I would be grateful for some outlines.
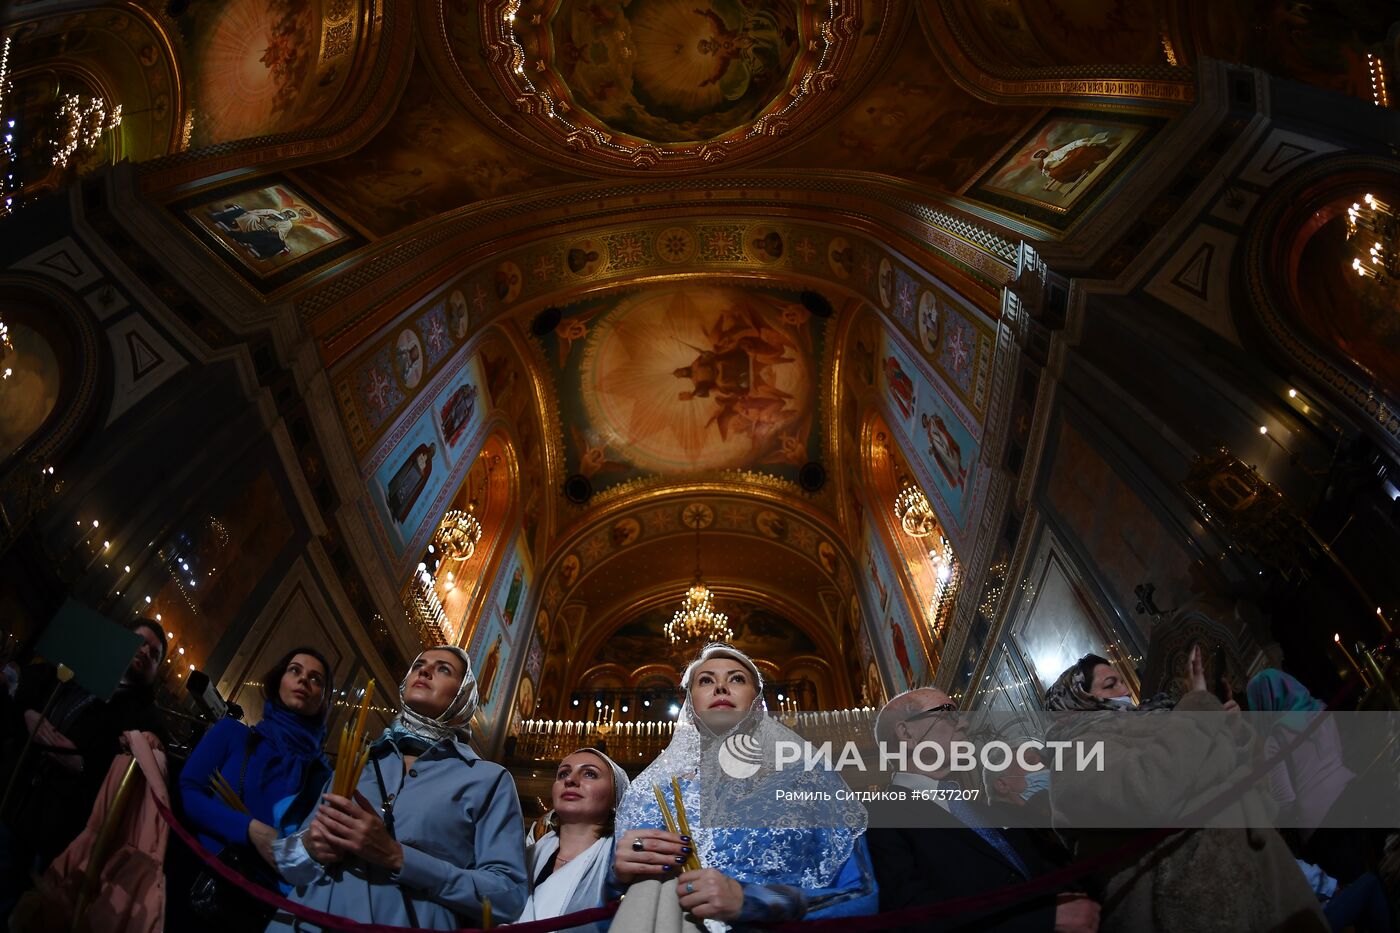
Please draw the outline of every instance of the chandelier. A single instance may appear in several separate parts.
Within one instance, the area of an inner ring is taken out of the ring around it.
[[[455,644],[457,635],[456,627],[452,624],[434,588],[435,580],[425,563],[420,563],[410,584],[409,591],[404,601],[404,607],[410,620],[414,625],[424,645],[443,644]]]
[[[465,560],[471,558],[482,535],[482,529],[480,523],[470,511],[450,510],[444,515],[435,535],[436,542],[447,558]]]
[[[1356,241],[1351,267],[1358,275],[1385,283],[1400,281],[1400,255],[1397,251],[1397,237],[1400,233],[1400,225],[1390,206],[1367,192],[1362,203],[1354,203],[1347,211],[1347,239],[1349,243]]]
[[[118,128],[122,121],[122,108],[120,104],[111,106],[101,97],[84,98],[76,94],[66,94],[61,101],[56,115],[62,127],[52,159],[53,166],[65,167],[72,156],[80,150],[93,149],[99,144],[103,135]]]
[[[924,493],[914,483],[908,483],[895,499],[894,509],[895,515],[905,533],[916,538],[926,537],[934,533],[938,528],[937,520]]]
[[[685,595],[681,607],[664,627],[664,633],[672,646],[678,648],[693,642],[732,641],[733,635],[725,614],[717,611],[713,605],[713,594],[703,581],[700,564],[699,535],[704,513],[699,509],[687,510],[686,517],[695,529],[695,558],[696,562],[694,580]]]

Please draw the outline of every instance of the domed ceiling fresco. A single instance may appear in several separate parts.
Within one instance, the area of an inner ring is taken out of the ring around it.
[[[795,0],[759,5],[744,4],[736,0],[636,0],[630,3],[619,0],[563,0],[537,17],[540,26],[520,34],[526,56],[545,63],[544,82],[579,111],[578,117],[604,132],[613,132],[654,143],[693,142],[714,138],[747,126],[782,95],[801,48],[804,60],[817,57],[805,48],[815,22]]]
[[[563,309],[561,322],[541,342],[545,363],[554,373],[567,470],[588,477],[595,490],[647,474],[685,474],[707,470],[757,468],[794,480],[801,465],[820,456],[818,400],[825,320],[814,318],[794,291],[707,283],[656,286],[582,301]],[[590,252],[580,246],[576,260],[587,263]]]

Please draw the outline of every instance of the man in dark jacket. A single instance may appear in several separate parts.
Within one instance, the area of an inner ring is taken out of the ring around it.
[[[1058,868],[1023,830],[986,825],[991,812],[979,802],[969,802],[962,786],[950,780],[946,764],[934,771],[923,767],[923,762],[947,762],[949,755],[914,755],[912,748],[924,742],[947,749],[950,742],[964,738],[955,705],[941,689],[912,689],[892,699],[881,712],[876,722],[876,739],[888,749],[910,749],[890,784],[891,790],[903,790],[911,800],[871,807],[871,825],[867,837],[879,887],[882,912],[994,892]],[[1084,895],[1051,891],[978,911],[909,925],[907,931],[999,931],[1003,933],[1093,933],[1098,927],[1099,905]]]
[[[121,749],[120,739],[128,729],[153,733],[163,744],[169,737],[156,705],[153,684],[167,647],[165,635],[159,623],[141,618],[131,627],[142,639],[114,695],[105,702],[71,680],[60,685],[54,665],[43,663],[31,665],[22,672],[14,706],[21,717],[19,742],[32,733],[35,741],[21,773],[14,776],[14,788],[2,817],[10,833],[8,856],[21,856],[11,865],[22,870],[44,867],[73,841],[83,828],[113,760]],[[51,695],[55,696],[46,718],[40,715]]]

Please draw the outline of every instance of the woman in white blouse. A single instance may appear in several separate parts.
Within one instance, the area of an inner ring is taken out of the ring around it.
[[[532,890],[519,922],[556,917],[602,905],[605,880],[613,858],[613,826],[617,806],[630,782],[624,770],[600,750],[584,747],[560,761],[552,789],[552,811],[546,820],[550,830],[533,843],[527,853],[527,870]],[[606,930],[608,921],[569,928],[572,932]]]

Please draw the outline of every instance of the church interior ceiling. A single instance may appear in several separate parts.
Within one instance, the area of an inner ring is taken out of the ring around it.
[[[449,509],[469,511],[488,527],[479,552],[453,570],[432,569],[452,634],[468,646],[483,684],[482,724],[567,701],[560,687],[601,666],[597,686],[632,686],[664,646],[657,631],[694,567],[685,510],[700,510],[705,575],[740,623],[740,644],[794,663],[827,663],[838,701],[849,704],[931,680],[943,656],[951,568],[987,549],[989,489],[1029,442],[1035,385],[1012,371],[1000,301],[1022,238],[1069,244],[1110,208],[1196,101],[1195,67],[1210,57],[1238,61],[1345,94],[1365,91],[1365,50],[1383,40],[1395,14],[1388,3],[956,0],[927,5],[886,0],[413,0],[196,0],[25,14],[15,76],[21,106],[39,112],[67,92],[124,101],[121,133],[82,154],[84,172],[123,159],[138,162],[141,191],[204,266],[226,273],[234,293],[265,315],[286,315],[313,345],[360,492],[348,510],[372,537],[377,572],[404,592]],[[1297,277],[1293,322],[1398,387],[1394,317],[1349,281]],[[1295,265],[1338,265],[1341,194],[1322,223],[1297,234]],[[911,484],[927,496],[936,546],[902,539],[890,501]],[[248,548],[262,560],[287,536],[249,503]],[[48,385],[42,335],[16,327],[15,339],[37,348],[20,378]],[[22,437],[47,411],[6,412],[0,431]],[[237,578],[199,600],[245,595],[250,581]],[[247,496],[271,496],[260,473]]]

